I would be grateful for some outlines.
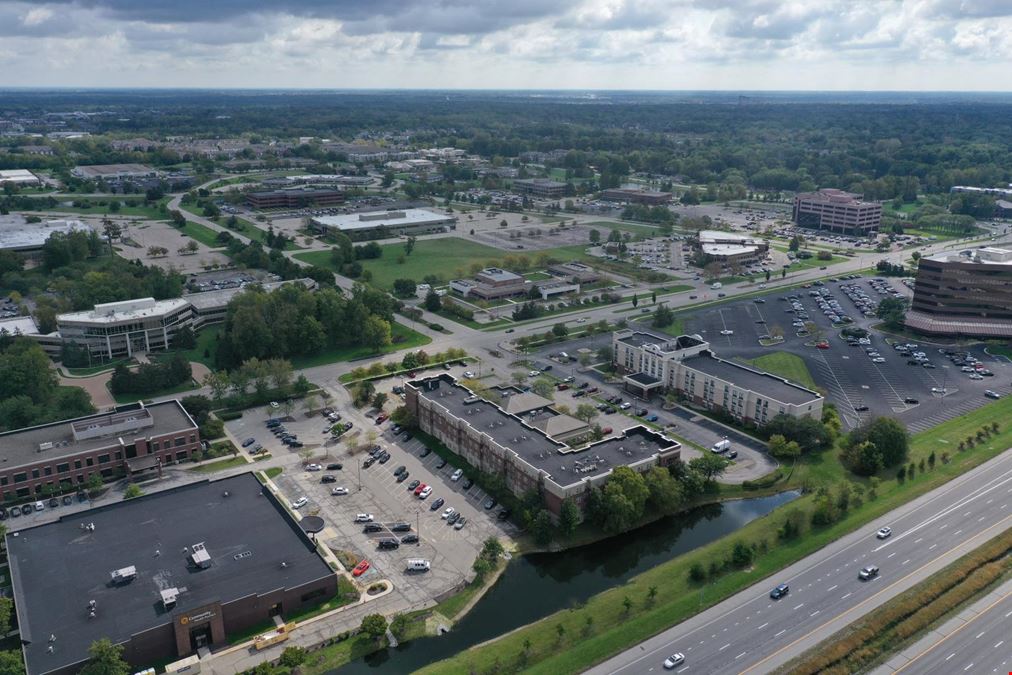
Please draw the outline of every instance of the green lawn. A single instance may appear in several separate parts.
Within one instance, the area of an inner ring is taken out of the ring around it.
[[[211,248],[221,248],[222,246],[216,239],[218,232],[202,224],[191,221],[186,221],[186,225],[182,228],[176,228],[182,233]]]
[[[183,355],[190,361],[201,363],[212,369],[215,367],[214,360],[217,344],[217,340],[223,328],[222,324],[215,324],[204,328],[197,333],[196,338],[196,344],[192,349],[184,350]]]
[[[1012,359],[1012,344],[989,344],[986,348],[988,353],[998,356],[1003,356]]]
[[[69,202],[76,200],[92,204],[91,208],[87,208],[59,205],[43,210],[47,211],[99,216],[106,214],[113,216],[123,216],[154,219],[159,220],[168,218],[168,211],[163,209],[167,203],[167,197],[149,206],[145,206],[142,199],[137,199],[126,201],[120,196],[104,198],[81,198],[69,197],[60,199]],[[101,206],[96,203],[100,201],[109,201],[114,199],[120,201],[121,205],[117,212],[110,211],[108,204]]]
[[[266,238],[268,233],[267,230],[248,220],[242,218],[238,218],[239,223],[244,226],[239,232],[252,240],[257,241],[267,247]],[[302,247],[295,244],[293,240],[287,240],[284,250],[300,250]]]
[[[778,375],[810,389],[817,390],[816,384],[803,359],[797,355],[786,352],[777,351],[746,361],[746,362],[762,370]]]
[[[391,327],[391,331],[393,342],[378,353],[365,346],[347,347],[331,349],[312,356],[298,356],[290,358],[294,369],[303,369],[338,362],[348,361],[376,356],[404,349],[412,349],[423,346],[431,342],[431,338],[394,321]]]
[[[934,468],[917,472],[916,478],[898,481],[893,468],[882,473],[875,497],[869,493],[870,482],[848,474],[839,463],[836,450],[803,461],[792,471],[789,486],[808,486],[807,494],[767,516],[753,521],[731,535],[652,568],[620,586],[598,594],[579,607],[561,611],[480,647],[475,647],[418,671],[440,675],[491,671],[498,664],[514,665],[527,640],[531,642],[523,672],[555,675],[577,673],[713,605],[732,594],[773,576],[780,570],[905,503],[945,483],[1012,447],[1012,396],[988,404],[964,416],[911,437],[910,460],[917,463],[934,452],[938,460]],[[809,524],[816,491],[821,485],[834,489],[845,480],[864,490],[862,501],[831,526],[815,528]],[[748,569],[728,571],[707,584],[692,583],[687,574],[694,562],[708,569],[711,562],[723,561],[735,541],[760,545],[762,552]],[[1002,426],[1001,431],[969,451],[957,452],[956,445],[983,425],[996,420]],[[781,541],[777,534],[787,512],[799,511],[805,524],[800,537]],[[749,494],[740,488],[729,488],[722,493],[741,496]],[[657,596],[651,603],[647,591],[656,586]],[[950,454],[948,463],[941,462],[941,452]],[[559,639],[556,626],[563,625],[563,637]],[[628,611],[623,604],[627,596],[632,604]],[[589,630],[585,618],[594,618]]]
[[[237,457],[229,458],[207,463],[190,469],[191,472],[198,473],[211,473],[224,470],[246,465],[248,463],[244,457],[239,456]]]

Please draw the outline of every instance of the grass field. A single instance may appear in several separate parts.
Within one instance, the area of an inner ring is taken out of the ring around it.
[[[331,363],[355,360],[361,358],[372,357],[404,349],[412,349],[423,346],[431,342],[430,338],[399,323],[394,322],[391,327],[391,331],[393,342],[378,353],[365,346],[335,348],[310,356],[297,356],[290,359],[294,369],[301,369],[324,365]],[[401,341],[397,341],[400,337]]]
[[[816,384],[803,359],[797,355],[786,352],[775,351],[745,362],[758,368],[785,378],[813,390],[817,390]]]
[[[994,344],[992,345],[988,345],[986,349],[991,355],[1003,356],[1012,359],[1012,344]]]
[[[118,211],[114,212],[110,211],[108,204],[101,206],[97,204],[98,198],[82,198],[68,197],[65,201],[70,202],[76,200],[91,203],[92,207],[86,208],[58,205],[44,211],[100,216],[107,214],[114,216],[122,216],[144,218],[159,220],[168,218],[168,213],[163,209],[167,203],[167,198],[146,207],[141,199],[126,201],[120,196],[115,197],[102,198],[101,201],[119,200],[121,205]]]
[[[1012,447],[1012,396],[986,405],[961,418],[949,421],[912,437],[909,460],[916,463],[932,454],[950,453],[948,464],[939,460],[932,469],[918,472],[915,478],[898,481],[893,468],[881,474],[875,496],[870,493],[871,482],[848,474],[839,463],[836,450],[803,460],[795,468],[788,483],[777,488],[808,486],[809,493],[767,516],[753,521],[729,536],[659,565],[618,587],[596,595],[581,606],[559,612],[501,638],[426,667],[419,672],[439,675],[503,670],[494,663],[513,667],[524,650],[525,640],[531,642],[524,658],[523,672],[556,675],[579,672],[761,580],[920,495],[934,489]],[[844,480],[863,490],[864,499],[832,525],[816,528],[809,523],[818,486],[834,489]],[[687,571],[695,562],[706,568],[726,558],[733,541],[759,545],[763,551],[748,569],[725,572],[706,585],[690,582]],[[956,445],[983,425],[998,421],[1001,431],[969,451],[957,452]],[[786,513],[798,510],[804,524],[801,536],[784,541],[776,535]],[[726,494],[749,495],[739,487],[727,489]],[[647,598],[650,587],[658,589],[653,602]],[[626,597],[632,602],[629,610],[624,607]],[[586,617],[593,617],[589,630]],[[564,627],[560,638],[557,625]]]
[[[249,464],[244,457],[238,456],[207,463],[190,469],[191,472],[198,473],[211,473]]]
[[[223,246],[215,239],[219,233],[199,223],[188,220],[183,228],[177,228],[182,233],[211,248],[220,248]]]

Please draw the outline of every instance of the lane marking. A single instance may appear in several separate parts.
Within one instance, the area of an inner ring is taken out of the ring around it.
[[[786,629],[784,629],[777,633],[776,633],[774,637],[778,637],[783,634],[786,633]]]
[[[760,630],[764,628],[768,625],[768,622],[757,627],[757,630]]]
[[[794,612],[804,606],[804,603],[802,603],[793,608]]]
[[[742,652],[742,653],[736,656],[735,659],[736,660],[740,658],[746,654],[748,652]]]
[[[728,643],[721,647],[720,647],[718,651],[722,651],[730,646],[730,643]]]

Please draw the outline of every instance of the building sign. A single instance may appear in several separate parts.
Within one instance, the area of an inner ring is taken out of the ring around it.
[[[184,616],[180,618],[180,623],[184,625],[208,620],[215,616],[214,612],[210,610],[188,616]]]

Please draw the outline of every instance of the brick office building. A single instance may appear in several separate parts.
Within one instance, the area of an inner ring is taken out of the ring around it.
[[[246,203],[251,207],[257,209],[286,208],[302,208],[310,206],[331,206],[343,204],[346,198],[344,192],[337,190],[302,188],[252,192],[246,195]]]
[[[317,552],[315,543],[295,522],[275,495],[249,472],[221,480],[198,482],[62,517],[57,521],[9,533],[6,540],[23,651],[28,675],[77,673],[87,659],[90,643],[104,637],[124,647],[124,658],[135,671],[194,653],[201,648],[228,647],[228,638],[314,606],[337,594],[337,577]]]
[[[92,474],[99,473],[104,479],[123,474],[129,475],[157,470],[162,466],[186,460],[201,446],[197,426],[177,399],[148,405],[132,404],[117,407],[114,411],[12,431],[0,434],[0,492],[5,500],[22,500],[42,495],[48,486],[52,490],[72,491],[86,483]]]
[[[795,223],[803,227],[812,227],[850,235],[863,236],[878,230],[881,221],[882,207],[878,202],[861,201],[861,195],[834,189],[827,188],[814,192],[795,195],[792,217]]]

